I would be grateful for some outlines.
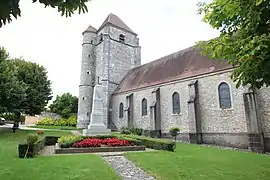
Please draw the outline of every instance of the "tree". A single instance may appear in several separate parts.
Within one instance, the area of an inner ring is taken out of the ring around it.
[[[229,61],[227,62],[235,67],[232,73],[231,77],[236,84],[236,87],[249,85],[252,88],[260,88],[265,85],[270,86],[270,19],[269,21],[270,14],[270,0],[215,0],[210,3],[199,3],[199,13],[204,15],[203,21],[207,23],[212,27],[220,31],[220,36],[208,41],[199,41],[197,45],[202,49],[203,54],[215,59],[225,59]]]
[[[91,0],[39,0],[39,4],[40,3],[45,5],[45,9],[47,7],[58,8],[58,12],[61,12],[62,17],[63,16],[70,17],[77,10],[79,11],[79,15],[82,11],[83,13],[88,12],[88,10],[86,4],[86,3]],[[0,3],[0,28],[8,22],[9,24],[12,20],[13,16],[16,20],[20,15],[21,17],[21,10],[19,6],[19,4],[20,0],[1,0]],[[32,0],[33,3],[36,3],[38,0]]]
[[[58,114],[65,118],[67,118],[74,114],[76,114],[78,109],[78,98],[69,93],[64,93],[63,95],[59,96],[57,95],[56,99],[53,102],[49,107],[51,112],[57,113]]]
[[[5,49],[0,47],[0,114],[4,112],[11,112],[16,113],[18,119],[21,103],[25,100],[26,96],[26,89],[27,87],[25,83],[19,80],[18,79],[16,75],[17,75],[18,71],[8,63],[8,60],[9,56],[6,50]]]
[[[52,99],[52,95],[51,82],[52,81],[48,80],[46,68],[36,63],[30,62],[28,62],[22,59],[13,59],[8,62],[12,65],[11,66],[17,69],[17,73],[16,75],[18,80],[25,83],[27,87],[27,88],[25,92],[26,96],[25,100],[21,103],[21,107],[20,108],[25,114],[32,115],[40,114],[48,103],[48,101]]]
[[[47,73],[45,68],[35,63],[25,61],[21,59],[10,59],[10,58],[7,52],[4,48],[0,48],[0,110],[0,114],[4,112],[10,112],[16,114],[18,120],[21,113],[25,113],[31,115],[39,114],[44,108],[52,97],[51,94],[51,82],[47,78]]]

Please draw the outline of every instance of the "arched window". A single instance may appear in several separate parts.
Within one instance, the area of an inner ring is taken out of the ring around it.
[[[231,108],[231,101],[230,88],[228,84],[224,82],[223,82],[218,86],[219,100],[220,108],[224,109]]]
[[[142,116],[146,116],[147,114],[147,100],[144,98],[142,101]]]
[[[180,112],[180,97],[178,93],[176,92],[174,92],[172,96],[173,114],[179,114]]]
[[[119,118],[123,118],[123,113],[124,109],[122,101],[119,106]]]
[[[119,37],[119,41],[124,42],[125,42],[125,36],[122,34],[120,34]]]

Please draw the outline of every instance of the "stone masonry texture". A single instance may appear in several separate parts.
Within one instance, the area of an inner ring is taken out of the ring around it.
[[[167,133],[171,127],[181,127],[181,133],[189,133],[188,114],[188,105],[187,103],[189,99],[188,84],[195,80],[198,80],[198,92],[200,109],[201,125],[201,131],[203,135],[203,139],[205,143],[216,143],[221,145],[234,146],[242,148],[247,148],[248,141],[247,138],[247,126],[244,106],[243,93],[248,91],[248,89],[243,87],[236,88],[234,83],[230,77],[230,72],[223,72],[217,73],[176,82],[166,84],[162,84],[159,86],[140,89],[130,92],[115,94],[112,97],[112,121],[119,129],[123,126],[127,126],[127,116],[125,113],[123,118],[119,119],[119,104],[122,102],[126,107],[126,96],[133,92],[134,96],[134,125],[149,130],[154,130],[154,121],[150,112],[150,103],[154,100],[151,92],[158,87],[160,87],[161,99],[161,128],[163,133]],[[268,108],[270,105],[270,100],[266,98],[270,95],[269,88],[264,88],[258,91],[259,98],[264,99],[259,103],[261,118],[262,116],[264,131],[267,137],[269,133],[270,116]],[[219,107],[218,89],[219,84],[225,82],[230,85],[232,108],[224,110]],[[172,114],[172,94],[177,91],[180,95],[180,114]],[[147,116],[141,116],[141,103],[143,98],[147,98],[148,112]]]
[[[199,110],[200,131],[202,136],[202,142],[204,143],[243,148],[248,148],[248,132],[243,94],[249,92],[248,87],[242,87],[236,88],[235,83],[230,79],[231,70],[224,70],[181,80],[174,81],[124,92],[113,94],[114,91],[130,69],[134,68],[141,65],[141,48],[139,44],[139,38],[135,35],[119,28],[108,24],[99,29],[96,33],[90,32],[84,33],[83,38],[79,98],[78,121],[77,126],[80,128],[86,128],[90,121],[94,85],[98,83],[106,88],[103,94],[105,107],[104,112],[104,124],[110,125],[119,130],[121,127],[128,126],[128,122],[127,111],[124,111],[124,117],[119,119],[119,106],[122,102],[125,110],[128,106],[127,96],[133,94],[133,120],[132,124],[145,130],[155,130],[155,121],[153,112],[150,106],[154,104],[155,98],[152,92],[160,87],[160,96],[161,110],[160,114],[161,120],[161,130],[163,135],[167,135],[171,127],[181,127],[181,133],[178,138],[184,140],[188,140],[190,129],[195,128],[189,123],[188,106],[188,101],[190,100],[189,89],[189,84],[197,80],[198,84],[198,95],[197,99]],[[265,146],[270,150],[270,87],[264,87],[256,91],[258,115],[261,125],[266,144]],[[230,88],[231,103],[232,107],[228,109],[221,109],[219,106],[218,87],[221,82],[227,83]],[[172,105],[172,96],[174,92],[178,92],[180,96],[180,114],[173,114]],[[142,117],[142,99],[147,99],[147,115]],[[125,43],[119,40],[119,35],[124,35]]]
[[[104,123],[108,126],[108,117],[110,109],[109,108],[110,97],[114,90],[129,70],[141,64],[141,57],[140,52],[139,40],[136,35],[130,33],[112,26],[106,25],[96,33],[90,32],[86,32],[83,36],[82,59],[80,83],[79,91],[78,120],[77,127],[82,128],[87,128],[87,126],[90,122],[91,111],[93,100],[93,88],[96,83],[102,84],[106,90],[102,96],[104,97],[104,102],[105,106],[103,114],[104,114]],[[120,35],[124,35],[125,39],[125,42],[120,42],[119,37]]]

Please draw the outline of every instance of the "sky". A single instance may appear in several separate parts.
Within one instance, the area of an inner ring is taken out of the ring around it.
[[[88,13],[82,14],[75,13],[72,17],[62,17],[60,13],[55,8],[44,8],[44,5],[27,0],[21,0],[20,5],[21,11],[21,17],[14,19],[11,23],[0,28],[0,46],[4,46],[8,51],[12,57],[23,57],[25,60],[35,62],[44,66],[48,72],[48,77],[52,82],[53,97],[68,92],[78,96],[79,88],[80,68],[82,49],[82,33],[90,24],[97,29],[111,12],[115,14],[127,24],[133,31],[137,33],[140,40],[142,64],[149,62],[161,57],[191,46],[196,42],[200,40],[206,40],[218,36],[218,31],[213,29],[207,24],[202,21],[202,16],[197,13],[197,4],[200,0],[93,0],[87,3]]]

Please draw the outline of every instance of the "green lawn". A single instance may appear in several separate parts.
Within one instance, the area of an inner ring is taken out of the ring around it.
[[[49,126],[41,125],[37,125],[35,126],[29,126],[32,128],[37,128],[48,129],[52,129],[67,130],[77,130],[77,128],[76,127],[66,126]]]
[[[265,180],[270,178],[270,156],[260,155],[254,153],[242,152],[235,152],[228,150],[214,148],[202,147],[203,146],[184,144],[178,143],[177,146],[176,152],[167,152],[163,151],[139,153],[129,153],[124,156],[147,171],[150,174],[161,180],[231,180]]]
[[[23,142],[28,133],[32,133],[32,131],[25,131],[19,130],[14,133],[11,132],[11,129],[0,128],[0,180],[67,180],[90,180],[88,179],[97,180],[118,180],[119,178],[115,173],[99,156],[93,155],[67,155],[44,157],[38,157],[31,159],[19,159],[17,156],[17,147],[18,143]],[[53,135],[57,136],[66,135],[72,133],[65,131],[46,131],[45,134],[48,135]]]

